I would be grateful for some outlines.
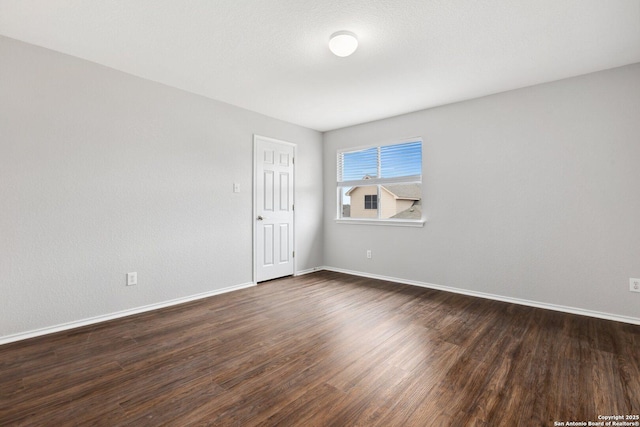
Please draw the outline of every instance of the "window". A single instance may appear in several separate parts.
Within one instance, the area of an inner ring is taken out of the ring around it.
[[[364,198],[364,209],[377,209],[377,195],[365,195]]]
[[[415,138],[404,142],[353,149],[338,150],[337,156],[338,221],[344,219],[344,222],[360,222],[368,220],[378,223],[413,223],[422,224],[422,138]]]

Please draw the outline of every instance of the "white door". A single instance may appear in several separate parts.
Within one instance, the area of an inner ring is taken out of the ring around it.
[[[254,136],[255,177],[254,198],[255,223],[254,242],[255,281],[259,282],[294,274],[294,199],[294,161],[295,145],[260,136]]]

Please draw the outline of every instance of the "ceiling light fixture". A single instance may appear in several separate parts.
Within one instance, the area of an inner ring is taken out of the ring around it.
[[[329,41],[329,47],[332,52],[337,56],[342,57],[346,57],[354,53],[358,46],[358,41],[357,36],[353,33],[349,31],[339,31],[332,34]]]

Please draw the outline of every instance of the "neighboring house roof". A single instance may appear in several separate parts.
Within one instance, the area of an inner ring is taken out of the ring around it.
[[[348,196],[350,196],[352,192],[359,188],[359,186],[354,186],[345,193]]]
[[[413,200],[421,200],[421,188],[420,184],[388,184],[381,187],[386,190],[393,195],[396,199]],[[358,186],[353,186],[345,195],[350,196],[352,192],[358,188]]]
[[[388,184],[388,185],[381,186],[394,195],[397,199],[416,200],[421,200],[421,188],[420,184]]]
[[[391,219],[416,219],[418,220],[422,218],[422,208],[421,201],[418,200],[409,208],[391,217]]]

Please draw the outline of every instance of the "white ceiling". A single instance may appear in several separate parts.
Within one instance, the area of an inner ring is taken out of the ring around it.
[[[0,34],[99,63],[119,70],[317,130],[324,131],[440,105],[633,63],[640,62],[640,0],[188,0],[0,0]],[[328,37],[337,30],[351,30],[359,36],[360,47],[352,57],[337,58],[328,51]]]

